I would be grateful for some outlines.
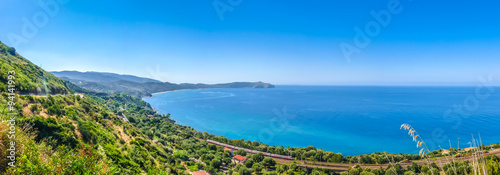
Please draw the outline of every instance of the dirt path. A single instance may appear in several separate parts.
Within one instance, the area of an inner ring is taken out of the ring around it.
[[[79,140],[82,140],[82,136],[78,129],[78,127],[77,123],[72,123],[72,124],[75,128],[75,130],[74,131],[77,136]]]
[[[127,143],[129,143],[130,140],[134,140],[132,138],[125,133],[123,127],[121,126],[114,125],[115,132],[116,130],[117,132],[120,137],[121,138]]]
[[[187,165],[186,165],[184,161],[182,161],[181,164],[184,168],[185,167],[187,173],[189,174],[191,172]]]

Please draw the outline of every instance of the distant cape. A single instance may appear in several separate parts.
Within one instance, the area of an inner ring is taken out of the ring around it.
[[[60,71],[58,72],[50,72],[54,75],[62,79],[70,82],[81,88],[97,92],[110,94],[115,93],[126,93],[140,97],[149,97],[153,93],[185,89],[217,88],[274,88],[275,86],[269,83],[260,82],[238,82],[215,84],[200,84],[184,83],[178,84],[166,82],[162,82],[158,80],[130,75],[123,75],[114,73],[102,72],[90,72],[68,71]]]

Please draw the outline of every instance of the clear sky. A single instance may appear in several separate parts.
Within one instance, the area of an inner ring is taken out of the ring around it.
[[[40,5],[38,0],[27,1],[3,0],[0,4],[0,41],[17,48],[18,52],[36,64],[50,71],[68,70],[113,72],[153,78],[176,83],[215,83],[239,81],[263,81],[277,84],[322,85],[476,85],[480,76],[493,75],[495,80],[500,80],[500,2],[492,0],[471,1],[393,0],[364,1],[358,0],[321,1],[289,0],[274,1],[264,0],[216,0],[120,1],[42,0],[48,6]],[[341,42],[358,49],[348,59],[341,48]],[[389,12],[391,19],[380,17],[381,23],[371,14],[372,10],[378,14],[385,14],[379,11]],[[369,43],[359,41],[357,46],[354,40],[359,38],[358,27],[370,41]]]

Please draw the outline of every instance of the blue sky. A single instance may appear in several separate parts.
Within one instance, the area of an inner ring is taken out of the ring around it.
[[[4,0],[0,4],[0,41],[17,48],[18,52],[36,64],[50,71],[67,70],[112,72],[153,78],[178,83],[216,83],[238,81],[263,81],[278,84],[319,85],[474,85],[479,83],[478,77],[492,75],[500,78],[500,14],[498,1],[471,1],[389,0],[367,1],[356,0],[328,1],[306,1],[290,0],[284,1],[248,0],[223,0],[119,1],[41,0],[46,4],[58,4],[47,9],[37,1]],[[353,46],[356,34],[355,27],[365,30],[365,26],[377,20],[370,13],[389,9],[388,4],[399,3],[400,13],[392,14],[387,26],[380,26],[380,31],[370,38],[370,43],[347,59],[339,45],[344,42]],[[33,24],[38,32],[23,32],[27,25],[26,21]],[[223,10],[228,10],[219,16],[214,2]],[[12,36],[24,37],[23,42],[18,42]]]

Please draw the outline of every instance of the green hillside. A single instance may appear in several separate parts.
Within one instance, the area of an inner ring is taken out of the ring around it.
[[[7,46],[0,41],[0,88],[4,93],[7,89],[7,81],[8,71],[14,71],[17,73],[15,74],[17,85],[17,92],[23,94],[68,94],[70,91],[65,82],[64,81],[45,71],[20,55],[16,52],[14,48]]]

